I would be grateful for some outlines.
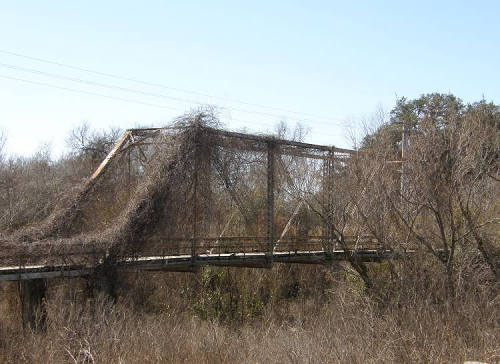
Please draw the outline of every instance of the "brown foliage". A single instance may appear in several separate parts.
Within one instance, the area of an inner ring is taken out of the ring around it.
[[[331,222],[337,247],[347,247],[353,235],[355,248],[363,244],[363,236],[375,237],[379,246],[401,252],[415,250],[414,254],[380,264],[364,265],[351,256],[347,264],[320,267],[276,266],[270,271],[229,268],[203,268],[196,275],[165,273],[130,273],[120,275],[115,305],[103,297],[88,298],[84,286],[73,281],[52,281],[47,300],[47,332],[41,333],[23,332],[19,324],[15,285],[1,285],[0,362],[167,362],[171,363],[254,362],[457,362],[470,359],[500,361],[500,302],[498,293],[499,221],[498,181],[499,141],[497,110],[483,104],[465,109],[446,98],[446,113],[434,110],[441,98],[419,104],[418,122],[411,118],[411,132],[403,163],[397,163],[401,148],[390,124],[366,141],[360,153],[348,163],[338,160],[330,187],[336,193],[325,209],[325,189],[319,181],[323,165],[288,156],[277,159],[276,223],[281,230],[300,202],[298,221],[290,231],[316,234],[324,222]],[[4,258],[16,250],[24,254],[39,251],[71,259],[70,252],[89,251],[101,256],[118,256],[170,248],[160,244],[162,236],[189,239],[197,234],[217,235],[230,220],[232,233],[262,234],[264,195],[262,152],[232,152],[239,144],[225,145],[230,151],[215,148],[214,135],[200,135],[200,126],[218,126],[212,113],[195,113],[177,121],[184,131],[175,135],[159,133],[131,157],[127,179],[126,152],[89,190],[79,189],[56,208],[52,200],[65,179],[32,185],[32,175],[17,172],[4,175],[30,181],[15,193],[30,196],[36,191],[47,191],[47,198],[40,198],[37,214],[2,225],[4,230],[39,222],[31,227],[0,239]],[[54,172],[54,166],[32,160],[28,172],[40,167],[41,174]],[[42,211],[54,211],[50,218],[40,223]],[[150,160],[142,164],[142,154]]]

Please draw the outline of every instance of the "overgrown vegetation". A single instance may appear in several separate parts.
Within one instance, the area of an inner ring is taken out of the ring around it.
[[[489,362],[500,362],[500,193],[500,107],[483,101],[467,105],[453,95],[429,94],[414,100],[399,99],[388,120],[363,139],[356,157],[330,181],[336,197],[327,211],[316,203],[322,197],[307,195],[316,173],[296,159],[284,160],[278,178],[287,170],[295,180],[278,193],[277,224],[281,227],[300,201],[305,201],[292,231],[314,233],[319,222],[330,220],[337,246],[348,247],[350,237],[374,236],[382,247],[402,252],[409,249],[417,251],[409,257],[368,265],[354,260],[329,266],[276,266],[271,270],[236,268],[203,268],[197,273],[124,273],[118,278],[117,303],[101,295],[89,295],[84,281],[51,281],[47,301],[47,331],[41,334],[22,329],[19,318],[19,304],[14,284],[1,284],[0,360],[7,362],[75,362],[80,363],[125,362],[277,363],[370,362],[458,362],[473,359]],[[190,134],[185,134],[172,155],[160,148],[156,167],[143,175],[139,162],[132,182],[118,171],[101,182],[108,193],[89,199],[88,204],[99,204],[102,215],[86,214],[84,207],[68,220],[74,234],[89,234],[91,228],[110,231],[100,239],[138,244],[141,234],[156,223],[151,216],[166,221],[169,229],[153,233],[174,235],[186,229],[183,220],[192,224],[194,217],[177,213],[165,214],[165,209],[174,210],[183,203],[194,203],[186,175],[213,168],[224,177],[221,187],[209,179],[197,193],[207,197],[199,215],[213,218],[218,223],[197,225],[209,232],[220,232],[238,203],[225,210],[222,194],[213,193],[241,182],[236,193],[245,194],[245,204],[258,210],[265,192],[260,183],[259,156],[224,154],[210,147],[210,141],[203,145],[205,158],[192,165]],[[61,240],[60,228],[46,228],[44,218],[75,196],[72,192],[60,203],[60,191],[74,191],[110,149],[119,132],[93,132],[84,126],[72,133],[69,144],[74,152],[58,161],[51,161],[45,152],[29,158],[9,158],[0,152],[0,230],[4,236],[14,233],[27,248],[30,234],[42,239],[52,235]],[[262,217],[241,209],[237,223],[255,234]],[[132,198],[113,186],[119,182],[139,185],[139,194]],[[118,227],[107,226],[118,217]],[[169,188],[183,184],[175,193]],[[209,113],[209,123],[217,120]],[[206,163],[216,160],[215,167]]]

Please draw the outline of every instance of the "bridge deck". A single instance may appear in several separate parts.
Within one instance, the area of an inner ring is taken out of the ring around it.
[[[194,271],[201,265],[266,268],[270,268],[273,262],[280,263],[315,264],[326,264],[332,261],[347,261],[347,254],[351,254],[358,260],[364,262],[374,262],[389,258],[395,257],[396,253],[390,250],[365,249],[363,250],[351,251],[337,250],[327,253],[322,250],[312,251],[293,251],[268,253],[264,252],[215,254],[201,254],[194,257],[190,255],[128,257],[119,259],[116,263],[117,270],[177,271]],[[97,270],[99,266],[67,264],[63,265],[33,265],[0,267],[0,281],[11,281],[65,277],[82,277],[90,275]]]

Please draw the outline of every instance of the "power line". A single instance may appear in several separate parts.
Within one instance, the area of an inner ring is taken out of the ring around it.
[[[71,77],[53,73],[46,72],[31,68],[27,68],[0,62],[0,66],[7,68],[44,76],[59,79],[75,82],[111,89],[132,93],[139,94],[146,96],[167,99],[179,102],[196,104],[201,105],[205,104],[197,101],[174,97],[162,94],[155,93],[114,85],[91,81],[79,78]],[[228,109],[245,113],[249,113],[271,117],[280,118],[279,115],[258,111],[241,109],[232,107],[225,107]]]
[[[24,79],[0,74],[0,78],[31,84],[66,91],[100,97],[125,102],[139,104],[152,107],[171,110],[179,112],[187,112],[179,108],[172,107],[164,105],[155,104],[131,99],[112,96],[93,92],[65,87],[42,82]],[[273,126],[268,123],[263,122],[253,121],[252,122],[234,118],[230,117],[231,121],[234,121],[246,124],[247,125],[254,125],[256,124],[261,126],[268,127]],[[321,132],[322,136],[323,135],[334,137],[334,135],[330,133]]]
[[[0,75],[3,78],[46,87],[67,91],[86,94],[89,95],[107,98],[125,102],[129,102],[153,107],[173,110],[181,112],[185,112],[185,110],[169,106],[150,103],[131,99],[113,96],[104,94],[81,90],[60,86],[38,81],[28,80],[10,76]],[[262,127],[268,127],[273,126],[268,122],[254,120],[250,121],[228,116],[227,119],[247,125],[258,125]],[[15,69],[23,69],[19,67],[4,64],[0,62],[0,65]],[[335,135],[323,130],[320,134],[327,136],[333,136]],[[95,82],[82,80],[83,83],[96,84]],[[67,79],[74,79],[70,77],[58,76],[58,78]],[[44,72],[36,71],[37,74],[47,74]],[[123,88],[117,86],[118,90]],[[106,85],[112,88],[112,86]]]
[[[181,112],[185,112],[185,110],[169,106],[150,103],[127,98],[117,97],[109,95],[71,88],[55,85],[49,83],[30,80],[4,75],[0,75],[0,78],[2,78],[22,82],[61,90],[66,91],[77,93],[85,94],[93,96],[102,97],[119,101],[140,104],[152,107],[172,110]],[[234,118],[231,118],[231,120],[248,124],[257,124],[263,126],[270,126],[270,124],[264,122],[252,121],[252,122]]]
[[[162,105],[149,103],[135,100],[107,95],[83,90],[76,89],[55,85],[48,83],[30,80],[4,75],[0,75],[0,79],[1,78],[42,86],[48,87],[61,90],[101,97],[125,102],[129,102],[159,108],[169,109],[175,111],[184,112],[185,110],[178,108]],[[248,124],[257,124],[263,126],[269,126],[269,123],[254,121],[251,122],[239,119],[231,118],[231,120]]]
[[[31,68],[27,68],[0,62],[0,66],[7,68],[44,76],[59,79],[65,80],[111,89],[138,94],[146,96],[168,99],[179,102],[188,103],[194,103],[200,105],[204,105],[203,103],[191,100],[183,99],[161,94],[148,92],[136,89],[129,88],[116,85],[111,85],[93,81],[46,72]],[[230,107],[226,107],[226,109],[240,112],[251,113],[272,117],[280,119],[281,117],[277,115],[256,111],[246,110]],[[318,121],[314,122],[329,126],[333,126],[329,123]],[[295,119],[298,121],[309,121],[307,120]],[[335,123],[335,125],[340,125],[339,123]],[[255,124],[255,121],[251,122]]]
[[[0,78],[2,78],[22,82],[36,85],[48,87],[56,89],[95,96],[97,96],[115,100],[133,103],[140,104],[153,107],[173,110],[178,111],[184,111],[180,109],[163,105],[149,103],[130,99],[118,97],[97,93],[65,87],[55,85],[47,83],[30,80],[23,79],[4,75],[0,75]]]
[[[333,121],[337,122],[343,120],[320,116],[308,113],[293,110],[274,107],[244,101],[236,99],[231,99],[190,90],[187,90],[156,83],[139,80],[134,78],[126,77],[114,74],[92,70],[87,68],[75,66],[63,63],[13,52],[0,49],[0,53],[7,54],[13,56],[50,64],[58,66],[102,76],[118,79],[155,87],[167,89],[179,92],[217,99],[234,103],[237,103],[260,108],[272,110],[289,113],[291,114],[302,115],[317,119],[321,119],[327,121]],[[278,116],[274,114],[268,114],[274,117]],[[249,111],[241,111],[245,113]]]
[[[165,95],[147,92],[115,85],[111,85],[93,81],[86,80],[78,78],[60,75],[58,74],[50,73],[30,68],[26,68],[4,63],[0,62],[0,66],[5,67],[11,69],[17,70],[54,78],[87,84],[105,88],[113,89],[121,91],[130,92],[144,95],[145,96],[159,97],[176,101],[180,102],[193,103],[199,103],[195,101],[178,98]]]

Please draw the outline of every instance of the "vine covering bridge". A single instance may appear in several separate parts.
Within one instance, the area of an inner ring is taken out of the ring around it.
[[[235,133],[214,127],[209,116],[198,114],[164,128],[130,129],[124,133],[97,169],[79,190],[62,201],[59,208],[39,226],[2,238],[3,249],[0,258],[0,281],[45,279],[60,277],[91,276],[105,267],[121,270],[137,270],[194,271],[201,265],[271,268],[274,263],[328,264],[333,261],[371,262],[395,256],[394,252],[382,248],[372,236],[354,234],[347,228],[337,232],[333,222],[335,209],[346,200],[342,181],[355,151],[333,147],[304,143],[272,136]]]
[[[24,322],[34,322],[34,314],[44,298],[47,279],[62,277],[83,277],[90,281],[116,279],[117,273],[128,270],[173,271],[195,271],[202,265],[270,268],[276,263],[329,264],[336,261],[347,261],[359,272],[363,271],[365,262],[375,262],[398,256],[393,250],[383,248],[371,235],[359,231],[345,223],[339,228],[336,221],[351,213],[348,200],[352,199],[345,185],[350,164],[356,151],[306,143],[274,136],[245,134],[227,131],[218,127],[212,116],[201,113],[181,119],[168,128],[127,129],[92,175],[75,191],[63,193],[56,209],[40,224],[0,237],[0,281],[19,281]]]

